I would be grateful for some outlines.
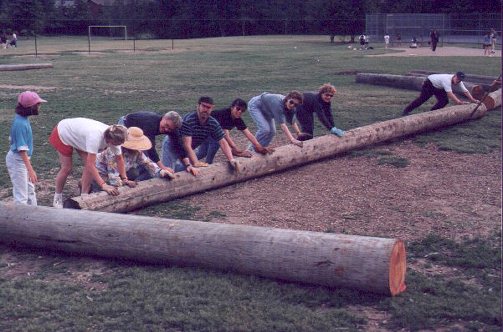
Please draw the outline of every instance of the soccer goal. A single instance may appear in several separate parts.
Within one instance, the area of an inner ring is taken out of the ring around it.
[[[118,48],[121,49],[128,48],[128,46],[124,44],[128,39],[127,26],[123,25],[89,25],[88,28],[88,44],[89,52],[91,52],[91,44],[93,40],[93,48],[96,52],[96,48],[101,49],[114,49]]]

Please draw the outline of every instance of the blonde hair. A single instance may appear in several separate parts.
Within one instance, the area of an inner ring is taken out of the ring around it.
[[[105,140],[111,144],[116,146],[121,145],[124,143],[127,138],[127,129],[125,126],[119,125],[111,125],[105,130],[104,134]]]
[[[336,92],[336,90],[334,86],[329,83],[326,83],[321,86],[320,86],[319,90],[319,94],[329,93],[331,94],[335,94]]]

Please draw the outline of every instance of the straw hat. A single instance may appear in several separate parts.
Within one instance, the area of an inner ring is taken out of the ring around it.
[[[121,145],[125,148],[133,150],[141,150],[139,151],[149,150],[152,146],[151,142],[143,133],[142,129],[135,127],[130,127],[127,131],[128,133],[126,141]]]

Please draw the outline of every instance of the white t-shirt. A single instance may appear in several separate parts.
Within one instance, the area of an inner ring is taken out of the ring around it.
[[[385,35],[384,38],[386,44],[389,44],[390,36],[389,35]]]
[[[428,79],[436,89],[443,89],[447,92],[452,92],[452,79],[454,75],[452,74],[433,74],[428,76]],[[463,82],[459,82],[456,86],[463,92],[467,92],[468,91],[464,85]]]
[[[68,118],[60,121],[57,126],[60,139],[65,144],[71,146],[76,149],[89,153],[96,154],[108,147],[113,151],[115,155],[121,155],[121,146],[107,145],[104,136],[105,131],[109,126],[98,121],[86,118]]]

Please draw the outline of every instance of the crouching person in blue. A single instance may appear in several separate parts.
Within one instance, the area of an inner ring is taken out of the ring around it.
[[[114,153],[108,148],[97,154],[96,161],[96,167],[101,177],[110,185],[117,187],[127,185],[131,187],[135,185],[133,182],[141,181],[157,177],[170,179],[174,176],[171,172],[162,169],[145,155],[144,151],[148,151],[152,146],[152,144],[148,137],[144,135],[142,130],[137,127],[131,127],[126,131],[128,132],[126,141],[121,146],[126,172],[126,177],[121,177]],[[100,190],[94,182],[91,190],[96,191]]]
[[[180,130],[180,137],[178,142],[174,141],[167,135],[163,141],[162,154],[162,161],[164,165],[174,168],[176,172],[185,169],[194,175],[198,173],[197,168],[208,166],[208,164],[198,160],[197,156],[194,150],[209,138],[213,139],[218,143],[232,168],[238,171],[238,163],[234,158],[230,147],[225,138],[225,134],[217,120],[210,115],[214,107],[213,98],[204,96],[199,98],[196,111],[187,114],[183,119],[182,127]],[[183,150],[182,156],[176,150],[181,143]]]
[[[247,103],[243,100],[237,97],[231,104],[229,108],[212,111],[210,116],[216,119],[224,131],[225,139],[230,147],[233,155],[237,157],[242,157],[251,158],[252,154],[249,150],[240,150],[230,136],[230,132],[233,128],[237,128],[250,142],[253,146],[256,152],[264,155],[275,151],[271,148],[267,148],[262,146],[248,128],[242,118],[242,114],[247,110]],[[201,160],[206,157],[205,161],[209,164],[213,163],[214,158],[220,147],[220,143],[209,136],[208,139],[199,146],[196,151],[197,158]]]
[[[314,114],[316,114],[319,120],[326,128],[330,133],[341,137],[346,133],[335,126],[334,120],[331,109],[331,101],[336,92],[335,87],[330,84],[326,83],[319,88],[318,93],[311,93],[309,92],[303,93],[303,103],[297,106],[295,112],[295,116],[301,128],[300,129],[295,124],[294,127],[298,135],[298,140],[303,141],[313,138],[314,134]],[[291,121],[288,117],[287,115],[287,120]]]

